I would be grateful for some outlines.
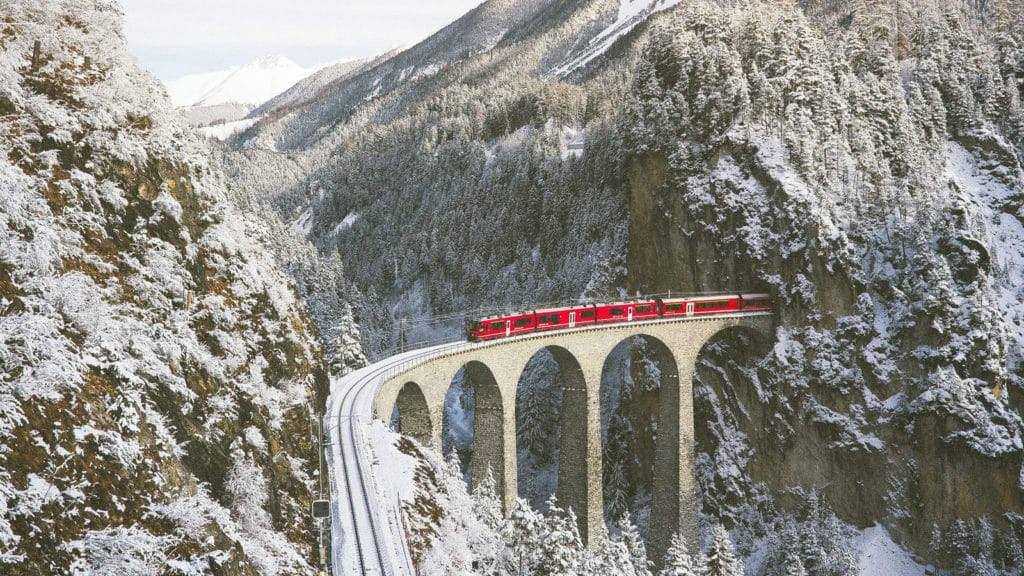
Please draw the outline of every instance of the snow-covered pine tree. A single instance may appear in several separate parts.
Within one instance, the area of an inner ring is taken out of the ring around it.
[[[648,559],[646,548],[643,540],[640,535],[636,525],[632,521],[629,513],[627,512],[622,514],[618,523],[619,528],[622,540],[628,551],[637,576],[650,576],[650,570],[651,564]]]
[[[700,576],[704,574],[705,566],[700,557],[695,558],[688,553],[687,546],[685,539],[680,533],[676,533],[672,537],[670,545],[663,562],[664,566],[659,572],[657,576]]]
[[[712,542],[707,554],[707,562],[704,576],[744,576],[744,569],[743,562],[735,556],[732,542],[728,533],[721,524],[716,524],[714,529]]]
[[[606,456],[605,460],[608,464],[604,486],[606,514],[613,517],[628,514],[630,501],[628,480],[626,476],[622,459],[626,453],[622,451],[615,451],[612,447],[622,447],[618,444],[614,445],[609,440],[605,450]],[[619,420],[617,415],[612,422]]]
[[[328,349],[329,357],[328,361],[331,373],[336,376],[342,376],[351,371],[366,365],[367,361],[359,342],[360,330],[354,319],[351,304],[345,303],[342,306],[342,312],[336,335],[332,340]]]
[[[808,574],[798,554],[792,551],[785,556],[783,568],[781,572],[784,576],[807,576]]]
[[[483,521],[485,525],[494,530],[499,530],[504,522],[504,516],[501,505],[496,493],[496,482],[489,468],[472,493],[475,515]]]
[[[540,576],[572,576],[580,573],[583,566],[583,554],[584,548],[578,531],[576,518],[571,509],[566,511],[558,507],[556,498],[552,496],[548,499],[547,506],[549,513],[545,523],[544,537],[539,541],[540,549],[536,574]]]
[[[531,507],[529,503],[521,498],[517,498],[507,519],[503,524],[502,536],[508,547],[508,555],[502,572],[519,575],[534,574],[539,570],[542,562],[542,552],[544,548],[544,542],[548,537],[547,524],[542,516]]]

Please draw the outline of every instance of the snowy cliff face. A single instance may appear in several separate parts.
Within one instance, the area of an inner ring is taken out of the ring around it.
[[[969,10],[924,4],[913,20],[914,34],[908,41],[891,35],[886,14],[850,8],[850,27],[818,29],[796,9],[725,11],[705,5],[681,12],[655,31],[637,69],[624,126],[631,188],[630,283],[645,290],[759,287],[773,292],[780,326],[769,358],[756,364],[728,339],[711,348],[700,371],[698,402],[710,416],[701,438],[706,512],[722,517],[749,509],[765,486],[785,503],[794,488],[821,490],[844,519],[864,527],[879,522],[900,530],[919,551],[927,551],[934,529],[984,517],[1010,535],[1021,535],[1024,504],[1024,449],[1021,317],[1024,312],[1024,110],[1024,54],[1019,33],[993,15],[980,33]]]
[[[0,319],[0,572],[7,574],[311,574],[313,531],[306,513],[315,483],[308,410],[324,401],[321,351],[300,304],[260,238],[258,225],[229,204],[220,173],[207,162],[205,149],[176,120],[158,82],[142,70],[123,44],[120,8],[106,0],[6,0],[0,19]]]

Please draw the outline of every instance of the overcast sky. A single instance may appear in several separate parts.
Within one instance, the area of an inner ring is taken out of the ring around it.
[[[234,65],[243,64],[265,54],[281,54],[304,66],[346,58],[372,55],[395,46],[403,46],[424,38],[479,4],[480,0],[122,0],[126,18],[126,33],[129,46],[145,65],[161,79],[170,80],[185,74],[218,70]]]

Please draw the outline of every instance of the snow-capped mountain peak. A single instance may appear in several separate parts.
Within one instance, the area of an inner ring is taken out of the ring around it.
[[[221,104],[236,103],[255,106],[277,95],[317,70],[318,67],[304,68],[286,57],[279,55],[264,55],[243,66],[237,66],[215,72],[188,75],[166,83],[167,90],[175,107],[210,106]]]

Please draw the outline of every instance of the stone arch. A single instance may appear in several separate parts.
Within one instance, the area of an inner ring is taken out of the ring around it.
[[[653,511],[650,526],[650,556],[659,566],[668,548],[672,534],[681,532],[689,544],[699,542],[698,493],[695,472],[694,376],[699,356],[710,341],[723,331],[738,329],[746,334],[755,333],[765,344],[770,336],[770,316],[756,318],[715,320],[693,325],[694,329],[672,342],[671,346],[678,370],[678,385],[663,390],[659,401],[658,430],[659,434],[656,450],[653,504]]]
[[[639,333],[622,338],[606,354],[601,365],[600,397],[603,472],[602,486],[605,497],[602,502],[602,513],[607,523],[615,524],[623,512],[629,512],[635,520],[637,513],[632,501],[621,501],[638,496],[631,491],[637,486],[653,495],[653,489],[658,442],[662,440],[657,434],[663,430],[661,416],[663,391],[679,387],[679,373],[675,357],[669,345],[659,338],[649,334]],[[623,387],[627,378],[633,382],[631,390]],[[627,482],[629,486],[624,494],[620,482]],[[647,415],[653,415],[656,423],[653,427]]]
[[[555,493],[560,507],[573,509],[579,522],[581,534],[586,542],[588,535],[588,516],[594,513],[593,500],[600,502],[600,464],[599,455],[600,439],[594,437],[596,428],[588,420],[596,417],[597,393],[588,382],[580,362],[572,352],[558,345],[547,345],[536,350],[529,358],[517,380],[517,407],[521,397],[520,393],[527,368],[534,359],[546,354],[550,355],[558,370],[558,378],[561,383],[561,398],[560,423],[558,427],[557,486]],[[595,481],[592,475],[595,461],[598,467]],[[517,420],[517,441],[520,434]]]
[[[501,495],[504,491],[506,479],[505,460],[505,439],[504,427],[506,418],[501,389],[491,369],[484,363],[474,360],[466,363],[459,368],[449,381],[449,389],[461,375],[464,379],[464,386],[471,388],[473,401],[472,448],[469,471],[471,489],[475,489],[486,476],[489,470],[494,480],[496,492]]]
[[[751,364],[770,350],[770,343],[763,332],[743,325],[725,327],[706,338],[697,355],[693,376],[694,433],[694,452],[715,455],[719,439],[727,437],[725,430],[734,428],[745,436],[748,444],[753,450],[752,458],[746,460],[747,466],[755,466],[762,449],[768,449],[768,445],[758,445],[759,439],[767,439],[772,428],[776,408],[765,403],[757,380],[759,376]],[[714,481],[714,470],[699,471],[710,475],[702,476],[699,472],[697,477],[703,479],[700,486],[703,497],[700,503],[704,510],[712,510],[724,505],[734,505],[740,502],[730,490],[721,490],[722,484]]]
[[[425,396],[421,387],[418,383],[410,381],[404,384],[398,393],[395,403],[395,408],[398,413],[398,431],[413,438],[422,445],[430,445],[433,437],[433,429],[430,411]]]

